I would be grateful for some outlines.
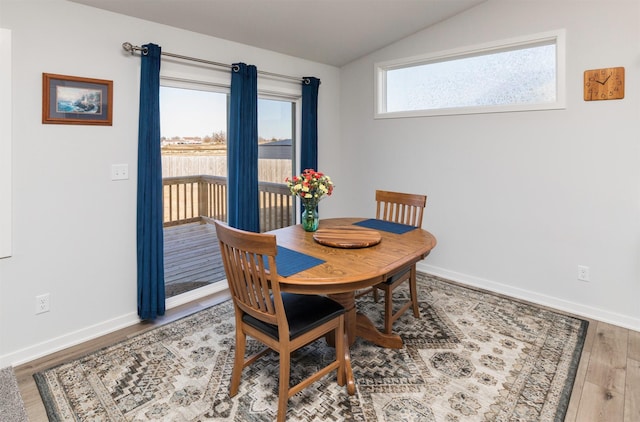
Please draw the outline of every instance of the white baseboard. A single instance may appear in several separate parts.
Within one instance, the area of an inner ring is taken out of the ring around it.
[[[0,357],[0,368],[8,366],[17,366],[82,343],[133,325],[140,322],[139,316],[134,312],[105,321],[78,330],[13,352]],[[218,282],[190,291],[178,296],[166,299],[166,310],[171,309],[186,303],[197,300],[210,295],[216,295],[216,301],[222,302],[230,297],[226,280],[222,282]]]
[[[487,290],[555,309],[559,311],[565,312],[579,316],[596,320],[611,324],[635,331],[640,331],[640,319],[617,313],[576,303],[537,293],[529,290],[517,288],[485,279],[461,273],[430,265],[420,261],[417,265],[418,271],[434,275],[470,286]]]
[[[95,324],[31,346],[21,349],[0,357],[0,367],[9,366],[17,366],[48,355],[99,337],[140,322],[139,316],[135,313],[130,313],[112,319]]]

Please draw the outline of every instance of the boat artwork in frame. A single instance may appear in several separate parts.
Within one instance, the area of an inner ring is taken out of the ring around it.
[[[113,81],[107,80],[43,73],[43,99],[42,124],[99,125],[112,126],[113,104]]]

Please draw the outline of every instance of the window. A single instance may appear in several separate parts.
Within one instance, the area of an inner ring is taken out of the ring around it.
[[[160,86],[160,103],[162,162],[163,178],[172,177],[192,176],[205,174],[226,177],[226,143],[227,121],[227,93],[203,89],[168,86]]]
[[[160,95],[162,161],[163,177],[178,177],[200,175],[204,174],[223,177],[227,177],[227,139],[228,97],[227,93],[189,87],[160,86]],[[294,153],[295,113],[295,101],[288,99],[278,99],[265,97],[258,99],[258,115],[259,181],[284,184],[285,178],[292,175],[292,169]]]
[[[292,176],[295,152],[295,117],[296,103],[291,100],[270,98],[258,98],[258,171],[260,214],[260,231],[266,231],[287,226],[295,223],[295,202],[285,183],[285,179]]]
[[[515,40],[425,56],[376,64],[376,118],[500,112],[564,108],[564,31],[558,31]]]
[[[294,141],[295,103],[289,100],[285,100],[266,98],[258,98],[258,140],[259,156],[258,167],[259,181],[283,184],[286,178],[292,175],[292,169],[294,153]]]

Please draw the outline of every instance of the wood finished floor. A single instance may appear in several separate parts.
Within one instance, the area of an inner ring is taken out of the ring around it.
[[[640,422],[640,332],[629,330],[599,321],[589,320],[590,323],[565,421],[566,422]],[[17,367],[15,372],[28,415],[31,422],[47,421],[45,410],[33,378],[33,374],[51,367],[80,357],[158,326],[163,325],[217,303],[220,299],[214,295],[169,310],[164,317],[153,323],[140,323],[85,343]]]

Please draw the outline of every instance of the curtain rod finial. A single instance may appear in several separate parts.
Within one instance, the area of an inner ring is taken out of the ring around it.
[[[135,54],[134,53],[133,45],[132,44],[128,42],[124,42],[122,45],[122,47],[125,51],[130,52],[131,55]]]

